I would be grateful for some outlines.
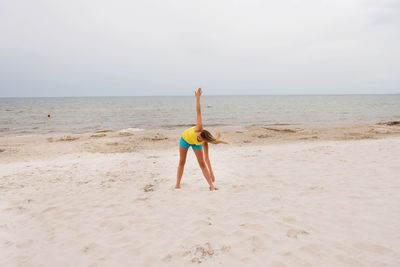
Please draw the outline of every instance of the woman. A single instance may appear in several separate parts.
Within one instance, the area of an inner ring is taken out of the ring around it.
[[[227,144],[227,142],[219,139],[221,135],[217,134],[217,138],[211,135],[211,133],[203,129],[202,124],[201,112],[200,105],[200,97],[202,93],[201,87],[195,93],[196,99],[197,121],[196,126],[190,128],[184,131],[181,137],[180,142],[179,151],[180,149],[180,159],[177,171],[177,180],[175,188],[180,188],[180,184],[183,173],[186,160],[187,153],[190,146],[192,147],[204,176],[208,183],[211,191],[215,190],[213,183],[215,179],[211,166],[208,153],[208,143],[218,144],[219,143],[223,143]],[[204,158],[203,155],[203,144],[204,146]]]

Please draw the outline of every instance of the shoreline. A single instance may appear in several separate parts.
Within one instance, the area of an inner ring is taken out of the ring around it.
[[[28,132],[14,133],[4,134],[2,135],[0,131],[0,138],[13,137],[33,136],[42,135],[67,135],[71,134],[76,135],[80,135],[102,133],[109,133],[125,131],[157,131],[168,130],[185,129],[196,125],[194,124],[180,124],[178,125],[162,125],[158,127],[150,128],[143,128],[133,127],[118,129],[107,129],[91,131],[75,131],[43,132]],[[354,125],[380,125],[393,126],[400,125],[400,121],[392,120],[385,121],[381,119],[380,121],[376,121],[348,122],[335,122],[313,123],[280,123],[258,124],[235,125],[225,124],[209,124],[204,128],[233,128],[244,127],[242,128],[251,127],[276,126],[293,126],[298,125],[307,127],[308,126],[313,127],[311,126],[326,125],[324,126],[333,125],[339,126]]]
[[[152,150],[165,150],[171,147],[177,147],[180,136],[187,126],[169,129],[133,130],[126,129],[118,131],[103,131],[75,134],[56,133],[14,136],[0,136],[0,160],[10,161],[18,159],[40,158],[75,153],[128,153]],[[205,127],[214,134],[220,132],[223,138],[231,144],[227,145],[234,147],[288,143],[323,141],[338,141],[372,139],[378,139],[400,136],[400,124],[396,122],[382,122],[378,123],[302,124],[277,124],[257,126],[239,126]],[[222,147],[226,145],[217,145]]]

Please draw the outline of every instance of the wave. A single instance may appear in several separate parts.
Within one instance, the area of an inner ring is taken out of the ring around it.
[[[194,124],[172,124],[168,125],[161,125],[162,128],[170,128],[187,127],[192,127],[196,125]],[[203,124],[204,127],[213,127],[224,126],[228,126],[231,124],[217,123],[213,123],[209,124]]]
[[[167,125],[161,125],[162,128],[168,128],[183,127],[191,127],[196,125],[194,124],[171,124]]]
[[[123,129],[118,132],[122,132],[120,133],[126,132],[130,133],[132,132],[143,131],[146,129],[138,128],[125,128],[127,129]]]

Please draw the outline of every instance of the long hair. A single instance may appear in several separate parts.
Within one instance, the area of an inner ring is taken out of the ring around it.
[[[200,134],[201,137],[207,142],[214,144],[218,144],[222,143],[225,144],[229,144],[229,143],[221,139],[221,134],[219,133],[217,133],[215,137],[208,131],[206,130],[202,130]]]

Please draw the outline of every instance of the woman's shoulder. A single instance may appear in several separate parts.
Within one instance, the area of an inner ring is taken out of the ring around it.
[[[202,126],[198,127],[199,126],[195,126],[193,127],[192,127],[195,133],[196,132],[201,132],[203,130]]]

